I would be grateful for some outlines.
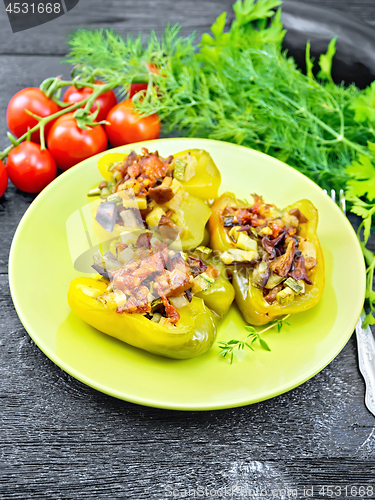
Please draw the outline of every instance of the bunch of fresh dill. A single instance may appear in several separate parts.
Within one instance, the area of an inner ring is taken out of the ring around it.
[[[285,33],[281,21],[281,10],[273,10],[283,2],[276,0],[238,0],[234,5],[235,19],[226,31],[226,12],[219,16],[211,28],[211,34],[204,34],[199,44],[194,43],[194,34],[185,38],[179,36],[179,26],[167,27],[160,41],[153,32],[145,43],[141,37],[124,39],[111,32],[78,30],[70,40],[71,51],[66,61],[78,67],[78,73],[93,74],[107,82],[121,87],[124,96],[132,82],[145,81],[150,83],[146,94],[133,98],[136,105],[144,114],[159,113],[165,132],[179,131],[186,136],[211,138],[233,142],[265,152],[289,164],[309,177],[325,189],[345,190],[352,212],[364,218],[358,233],[367,265],[367,296],[371,310],[366,324],[375,324],[375,293],[372,288],[375,263],[375,255],[366,248],[375,211],[375,147],[371,142],[375,136],[375,83],[362,92],[354,86],[335,85],[331,77],[332,59],[335,53],[335,39],[330,43],[326,54],[320,55],[317,79],[313,75],[309,43],[306,48],[307,75],[303,74],[281,46]],[[158,74],[150,71],[149,63],[157,68]]]

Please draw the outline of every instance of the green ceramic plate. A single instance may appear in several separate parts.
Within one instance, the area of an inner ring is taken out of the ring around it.
[[[339,209],[319,187],[293,169],[273,158],[246,148],[222,142],[199,139],[164,139],[135,145],[137,151],[143,146],[158,150],[163,157],[190,148],[203,148],[210,152],[222,175],[222,191],[233,191],[240,197],[249,198],[250,193],[263,194],[266,200],[282,207],[302,198],[309,198],[319,210],[319,234],[326,265],[326,285],[321,302],[311,310],[294,316],[280,333],[271,330],[265,334],[271,353],[256,347],[255,352],[249,351],[244,359],[236,358],[232,365],[218,355],[219,349],[216,343],[205,355],[189,360],[172,360],[153,355],[127,345],[94,329],[75,316],[68,307],[66,296],[70,281],[81,274],[73,266],[70,254],[66,228],[68,218],[88,202],[86,193],[101,178],[96,166],[99,156],[85,161],[60,176],[39,195],[23,217],[13,241],[10,258],[10,284],[13,300],[21,321],[34,341],[49,358],[64,370],[82,382],[109,395],[142,405],[183,410],[205,410],[234,407],[253,403],[279,395],[301,384],[323,369],[342,349],[352,334],[363,304],[365,285],[365,270],[361,251],[352,227]],[[244,323],[237,308],[233,306],[218,331],[218,341],[245,336]],[[127,152],[132,148],[125,146],[115,151]]]

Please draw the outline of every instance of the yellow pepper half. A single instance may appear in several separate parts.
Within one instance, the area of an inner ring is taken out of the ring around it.
[[[211,209],[201,200],[192,196],[190,196],[181,202],[179,210],[172,215],[171,219],[175,224],[184,229],[180,235],[178,243],[183,251],[188,251],[206,242],[207,238],[205,226],[211,214]],[[119,237],[126,230],[123,225],[115,224],[112,234],[107,231],[97,222],[95,218],[97,206],[92,209],[93,225],[93,232],[101,243],[107,242]],[[144,226],[136,228],[132,228],[134,232],[144,230]]]
[[[208,152],[203,150],[193,149],[178,153],[173,156],[172,167],[176,168],[175,163],[179,161],[182,169],[179,176],[175,177],[185,194],[179,202],[177,207],[173,207],[174,199],[169,207],[168,203],[159,207],[166,213],[170,207],[174,212],[170,219],[182,230],[179,238],[182,250],[190,250],[205,242],[205,227],[211,213],[208,203],[214,201],[217,197],[221,179],[220,173]],[[112,177],[111,167],[118,162],[123,162],[127,155],[120,153],[110,153],[101,157],[98,163],[98,168],[105,180],[110,181]],[[118,238],[125,227],[116,223],[112,232],[108,232],[95,220],[97,207],[93,211],[93,230],[100,242],[108,241],[112,238]],[[144,229],[141,227],[133,229]]]
[[[311,285],[305,284],[305,294],[296,295],[293,303],[282,305],[276,301],[270,304],[263,298],[263,289],[255,286],[251,280],[252,272],[251,266],[239,265],[231,266],[235,293],[235,300],[245,319],[251,325],[263,325],[284,315],[298,313],[309,309],[318,303],[323,293],[325,279],[324,272],[324,258],[317,235],[318,215],[317,210],[309,200],[303,199],[292,204],[285,208],[285,213],[297,208],[307,218],[307,222],[300,224],[298,235],[310,242],[315,250],[317,263],[309,273],[309,278],[313,284]],[[223,252],[235,247],[235,243],[228,234],[228,228],[224,227],[223,212],[226,206],[239,207],[246,207],[244,203],[237,200],[234,194],[225,192],[217,201],[212,208],[212,214],[209,222],[210,236],[210,246],[215,250]]]
[[[154,323],[140,313],[116,313],[117,305],[115,301],[104,304],[98,299],[106,290],[109,282],[99,279],[81,277],[72,281],[68,293],[68,302],[70,307],[79,317],[98,330],[129,344],[155,354],[177,359],[184,359],[198,356],[207,351],[212,345],[215,340],[219,321],[228,311],[234,297],[234,291],[232,285],[223,278],[219,277],[207,295],[194,296],[189,304],[179,309],[180,318],[176,326]]]
[[[209,153],[201,149],[190,149],[174,154],[172,164],[175,169],[176,159],[184,164],[183,169],[182,177],[176,177],[190,195],[205,200],[216,200],[218,196],[218,192],[221,182],[221,174]],[[112,177],[112,173],[110,169],[115,163],[122,162],[129,155],[121,153],[108,153],[100,158],[98,162],[98,169],[105,180],[109,181]]]
[[[173,155],[172,165],[175,165],[177,160],[186,164],[184,167],[184,179],[179,179],[181,183],[188,193],[193,196],[205,200],[215,201],[218,196],[218,192],[221,182],[221,175],[211,156],[207,151],[199,149],[189,149]]]
[[[212,212],[209,221],[210,245],[213,250],[224,252],[236,246],[234,241],[230,237],[228,233],[228,229],[224,227],[224,220],[223,213],[226,207],[232,207],[237,208],[246,206],[241,200],[237,200],[234,194],[226,192],[219,198],[212,207]]]

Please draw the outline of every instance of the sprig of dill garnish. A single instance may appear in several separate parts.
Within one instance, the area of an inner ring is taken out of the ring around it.
[[[218,343],[220,349],[219,356],[223,356],[225,359],[228,355],[230,364],[233,364],[234,352],[235,349],[242,350],[246,347],[254,351],[253,344],[258,341],[260,345],[264,350],[271,351],[268,343],[260,336],[265,332],[275,327],[277,327],[278,332],[280,332],[282,328],[283,324],[290,324],[285,320],[291,315],[289,314],[283,318],[279,318],[272,321],[261,331],[257,332],[254,327],[248,325],[244,328],[249,333],[244,339],[240,340],[233,339],[227,342],[222,341]]]
[[[280,0],[237,0],[233,7],[235,16],[229,27],[225,11],[220,15],[206,34],[196,43],[194,33],[187,37],[180,36],[180,26],[167,26],[160,40],[153,31],[147,39],[128,37],[124,39],[110,30],[91,31],[79,30],[70,39],[70,52],[65,60],[78,67],[75,74],[91,74],[115,86],[125,95],[131,83],[138,81],[149,82],[147,93],[133,96],[133,101],[138,110],[146,115],[158,112],[165,133],[178,131],[185,136],[217,139],[244,145],[269,154],[287,163],[309,177],[324,189],[346,190],[351,211],[362,217],[361,202],[369,205],[365,215],[365,228],[373,228],[375,189],[370,189],[372,169],[361,167],[359,175],[357,166],[368,162],[375,169],[375,159],[371,149],[375,140],[375,84],[362,91],[353,85],[334,85],[331,74],[332,60],[335,53],[335,38],[330,42],[326,54],[322,54],[317,62],[320,69],[315,79],[313,72],[314,62],[310,57],[310,44],[306,48],[306,75],[298,69],[295,62],[281,46],[285,33],[281,20]],[[368,267],[367,297],[371,305],[371,311],[375,311],[375,294],[372,287],[374,254],[366,247],[367,239],[361,238],[362,246]],[[374,315],[369,315],[366,323],[375,323]],[[357,184],[352,186],[353,170],[357,176]],[[157,74],[150,70],[150,62],[157,70]]]

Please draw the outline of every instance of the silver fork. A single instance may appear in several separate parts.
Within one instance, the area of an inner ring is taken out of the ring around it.
[[[365,403],[370,412],[375,416],[375,339],[369,326],[363,328],[363,323],[365,316],[364,308],[356,326],[357,350],[358,348],[359,367],[365,382],[366,391],[365,392]],[[339,191],[339,199],[337,203],[346,216],[346,202],[343,189]],[[331,199],[336,203],[336,194],[335,190],[331,190]],[[326,190],[323,191],[328,194]]]

